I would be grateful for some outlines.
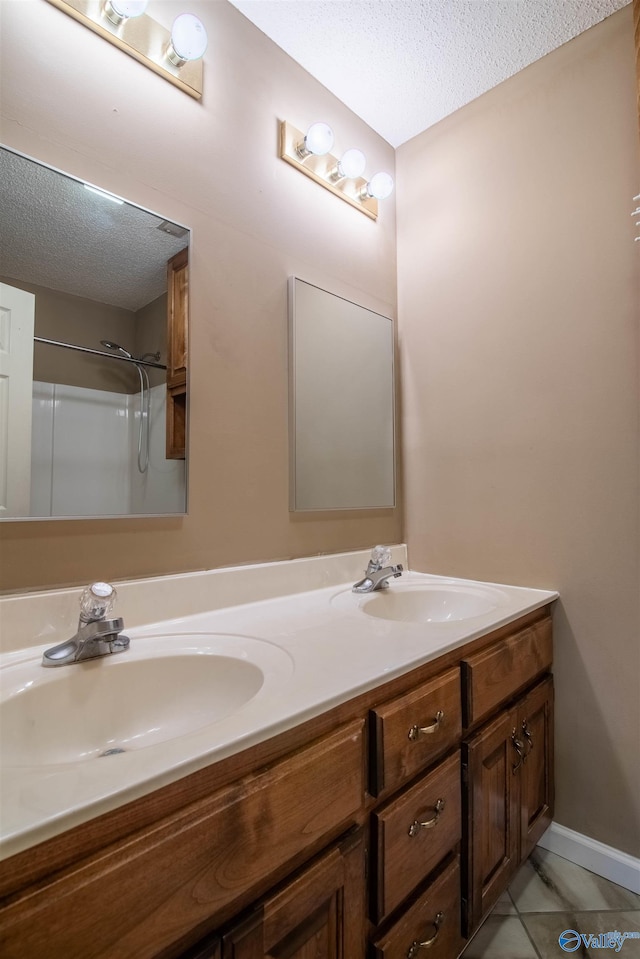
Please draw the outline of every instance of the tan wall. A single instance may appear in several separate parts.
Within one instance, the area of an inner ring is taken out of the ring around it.
[[[369,157],[370,169],[393,169],[395,151],[226,2],[193,1],[188,8],[204,20],[211,41],[205,59],[205,94],[200,104],[42,0],[2,3],[2,138],[6,144],[192,228],[191,270],[191,422],[189,476],[189,514],[186,518],[4,524],[2,528],[2,587],[10,589],[161,573],[330,552],[401,540],[400,510],[309,516],[288,513],[287,382],[287,277],[292,273],[387,315],[395,316],[396,282],[394,201],[387,202],[377,224],[337,199],[276,157],[279,117],[303,128],[321,117],[332,124],[339,144],[359,144]],[[168,28],[185,4],[168,0],[154,6],[153,15]]]
[[[136,315],[135,355],[140,357],[147,353],[160,353],[159,363],[166,365],[167,361],[167,296],[164,292],[162,295],[137,311]],[[166,382],[166,372],[148,367],[147,371],[151,387]]]
[[[640,852],[640,652],[638,610],[638,249],[634,249],[631,199],[639,190],[632,17],[629,6],[400,148],[397,155],[398,198],[399,332],[401,346],[406,532],[411,567],[421,570],[558,589],[562,598],[556,617],[558,822],[637,856]]]

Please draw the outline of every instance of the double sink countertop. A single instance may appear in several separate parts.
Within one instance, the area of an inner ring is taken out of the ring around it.
[[[173,603],[184,615],[151,622],[150,606],[134,600],[137,583],[117,585],[122,601],[113,615],[122,615],[131,644],[129,651],[83,663],[47,669],[39,665],[45,649],[69,635],[59,623],[75,615],[78,589],[13,598],[23,605],[10,609],[9,624],[29,632],[23,649],[13,646],[0,656],[1,807],[0,858],[5,858],[291,728],[557,599],[557,591],[484,583],[406,571],[381,593],[357,595],[350,588],[361,576],[369,554],[362,552],[287,562],[141,581],[163,591],[191,591],[198,601]],[[257,576],[272,580],[259,601],[223,606],[224,595],[240,595],[242,590],[225,588],[233,574],[248,583]],[[42,624],[43,610],[54,607],[57,592],[58,610],[70,608],[53,627]],[[286,594],[287,581],[298,587],[338,579],[335,583]],[[203,585],[208,584],[212,610],[188,612],[207,603]],[[404,547],[394,547],[393,563],[404,560]],[[135,625],[127,627],[127,602]]]

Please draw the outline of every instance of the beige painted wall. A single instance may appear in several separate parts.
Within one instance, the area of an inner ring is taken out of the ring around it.
[[[191,418],[188,516],[184,518],[3,524],[0,587],[14,589],[154,574],[330,552],[401,540],[401,509],[312,515],[288,513],[287,378],[287,277],[292,273],[389,316],[396,316],[395,201],[387,202],[377,224],[329,194],[277,157],[279,117],[303,129],[320,117],[333,125],[337,144],[362,146],[372,170],[394,168],[394,150],[226,2],[192,0],[188,8],[204,20],[211,41],[205,57],[205,93],[199,104],[43,0],[1,3],[2,137],[4,143],[192,228],[191,271]],[[168,0],[154,6],[153,15],[168,28],[185,4]]]
[[[558,588],[562,598],[556,616],[555,672],[557,681],[557,822],[637,856],[640,852],[640,673],[638,483],[638,248],[634,248],[631,198],[639,191],[632,16],[629,6],[400,148],[397,155],[398,203],[398,297],[405,477],[406,536],[412,568],[494,581]]]

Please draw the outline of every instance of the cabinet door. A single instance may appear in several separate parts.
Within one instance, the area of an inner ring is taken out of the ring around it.
[[[527,858],[553,818],[554,794],[553,759],[553,680],[549,677],[533,689],[520,704],[518,711],[518,734],[525,751],[520,772],[520,860]]]
[[[167,266],[167,279],[168,293],[167,316],[167,382],[169,386],[183,385],[186,381],[188,345],[188,250],[186,248],[169,260]]]
[[[325,854],[270,898],[244,921],[223,937],[223,959],[363,959],[365,944],[364,919],[365,881],[363,838],[359,832]]]
[[[184,249],[168,261],[167,270],[168,297],[167,314],[167,361],[166,430],[166,459],[184,459],[186,454],[187,380],[188,346],[188,250]]]
[[[464,813],[467,823],[464,851],[463,912],[465,931],[469,935],[506,887],[518,863],[519,841],[519,765],[521,758],[516,749],[516,743],[523,753],[517,734],[517,711],[513,709],[503,712],[463,745]]]

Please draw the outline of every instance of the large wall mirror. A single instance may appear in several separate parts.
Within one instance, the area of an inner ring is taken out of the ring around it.
[[[6,148],[0,148],[0,515],[3,519],[72,518],[180,514],[186,512],[187,288],[189,230]],[[182,432],[176,443],[171,430]]]
[[[390,508],[395,505],[394,406],[394,341],[392,320],[295,277],[289,277],[290,470],[290,507],[292,511]]]

